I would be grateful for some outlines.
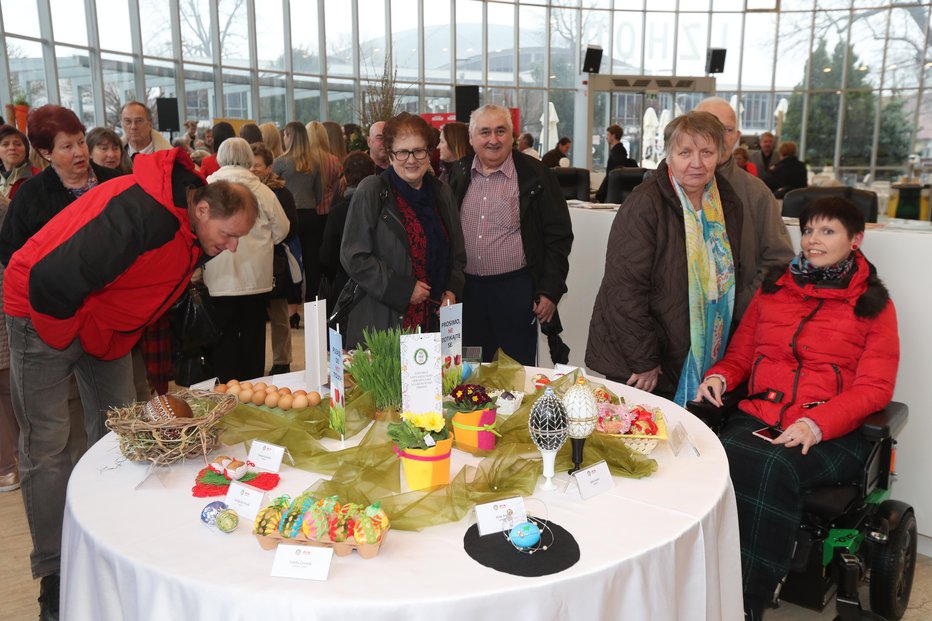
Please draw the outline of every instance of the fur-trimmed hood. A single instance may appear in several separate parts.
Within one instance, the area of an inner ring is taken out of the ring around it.
[[[847,288],[822,287],[810,284],[798,285],[788,268],[771,270],[766,274],[761,286],[762,294],[772,294],[787,286],[797,289],[803,294],[818,297],[847,298],[854,303],[854,313],[859,318],[875,318],[882,312],[890,300],[889,292],[877,275],[876,267],[866,259],[860,250],[854,250],[857,271],[853,274]]]

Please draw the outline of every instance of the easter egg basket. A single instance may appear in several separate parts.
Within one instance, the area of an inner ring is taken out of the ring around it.
[[[120,449],[125,458],[135,462],[148,461],[158,465],[167,465],[194,455],[206,455],[220,444],[218,423],[224,415],[234,409],[239,403],[234,395],[203,391],[194,391],[179,389],[170,393],[188,403],[193,413],[193,417],[174,417],[157,422],[146,420],[143,413],[146,404],[141,402],[119,408],[111,408],[108,414],[106,426],[117,434]]]
[[[661,440],[667,440],[668,436],[667,427],[662,413],[658,410],[654,416],[654,421],[657,427],[657,433],[652,435],[631,433],[619,434],[614,434],[610,433],[606,434],[610,437],[618,439],[623,442],[626,446],[632,450],[645,455],[649,455],[656,447]]]
[[[345,556],[351,554],[352,550],[356,550],[363,559],[370,559],[376,556],[390,529],[390,526],[381,532],[381,537],[377,543],[356,544],[355,537],[349,536],[345,541],[337,542],[332,541],[326,536],[318,540],[310,540],[304,534],[299,534],[292,538],[288,538],[277,532],[265,535],[255,534],[260,546],[265,550],[272,550],[280,543],[292,543],[320,547],[332,547],[336,556]]]

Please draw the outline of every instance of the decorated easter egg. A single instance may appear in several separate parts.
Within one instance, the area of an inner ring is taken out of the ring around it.
[[[204,507],[201,513],[201,521],[208,525],[214,525],[218,516],[222,512],[228,509],[228,505],[221,501],[213,501]]]
[[[236,529],[238,525],[238,515],[234,509],[227,508],[216,516],[216,526],[221,532],[230,533]]]
[[[320,507],[314,506],[305,512],[302,524],[301,531],[309,540],[314,541],[325,539],[328,531],[328,521],[326,512]]]
[[[564,395],[563,402],[566,408],[568,424],[568,435],[572,438],[587,438],[592,434],[595,428],[598,416],[597,402],[591,388],[585,378],[580,376],[575,384]]]
[[[537,399],[532,407],[528,421],[528,426],[532,441],[541,450],[551,451],[560,449],[566,441],[567,433],[567,414],[566,409],[562,401],[556,397],[551,387],[548,386],[542,396]]]
[[[379,525],[371,517],[363,516],[355,522],[352,535],[358,544],[372,544],[376,543],[380,540],[382,531]]]
[[[531,548],[539,543],[541,534],[538,526],[532,522],[522,522],[511,529],[509,536],[509,540],[517,547],[523,549]]]
[[[154,423],[161,423],[173,418],[190,418],[194,416],[190,406],[182,399],[173,395],[159,395],[146,403],[143,408],[143,418],[148,421]]]

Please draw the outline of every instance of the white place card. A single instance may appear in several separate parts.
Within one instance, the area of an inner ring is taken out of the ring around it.
[[[208,380],[206,380],[192,384],[189,388],[191,390],[199,390],[212,391],[215,386],[219,383],[219,379],[215,377]]]
[[[586,500],[604,492],[614,488],[614,482],[607,463],[603,460],[580,470],[571,475],[575,478],[582,498]]]
[[[326,300],[318,300],[313,302],[308,302],[304,304],[305,340],[305,380],[306,390],[321,392],[323,386],[326,382],[329,371],[327,364],[327,352],[326,339],[327,321]]]
[[[271,573],[273,577],[295,578],[312,580],[327,581],[334,549],[327,547],[306,546],[287,544],[279,544],[274,558]]]
[[[402,403],[403,411],[419,414],[429,412],[442,412],[441,334],[437,333],[423,333],[425,334],[402,335],[400,339],[401,359]]]
[[[236,511],[241,518],[250,520],[254,520],[260,509],[265,505],[266,492],[257,488],[232,480],[225,500],[227,505]]]
[[[674,427],[670,435],[670,446],[675,456],[679,456],[680,451],[684,445],[688,445],[697,457],[701,455],[693,440],[685,429],[685,428],[680,420]]]
[[[523,497],[518,496],[475,506],[478,529],[480,536],[501,532],[523,522],[527,521],[527,515]]]
[[[286,448],[281,446],[256,440],[252,442],[247,459],[257,468],[271,472],[278,473],[280,469]]]
[[[463,328],[462,317],[463,307],[461,303],[440,307],[441,352],[443,359],[443,367],[442,371],[444,376],[453,375],[458,378],[457,384],[462,383],[463,359],[462,353],[463,343]],[[448,382],[448,388],[455,387]]]

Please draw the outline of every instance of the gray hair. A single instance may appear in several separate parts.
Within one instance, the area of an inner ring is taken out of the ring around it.
[[[253,152],[248,142],[244,139],[236,137],[226,139],[222,144],[217,154],[217,161],[220,166],[236,166],[247,169],[252,167],[254,160]]]
[[[486,104],[476,109],[470,114],[469,129],[470,137],[474,134],[476,124],[478,118],[488,113],[498,113],[504,116],[507,129],[509,134],[513,136],[514,131],[511,114],[509,110],[500,106],[492,104]]]
[[[708,112],[694,110],[676,117],[667,124],[664,131],[664,139],[665,151],[668,156],[673,147],[678,144],[680,139],[685,136],[703,136],[715,145],[720,157],[725,151],[725,127],[717,117]]]

